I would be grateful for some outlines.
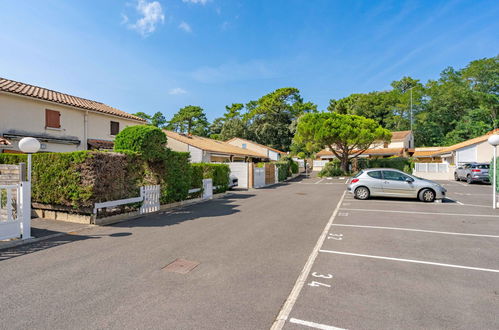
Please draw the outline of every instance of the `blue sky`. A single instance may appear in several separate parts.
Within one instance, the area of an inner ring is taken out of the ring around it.
[[[298,87],[305,100],[314,102],[324,110],[330,99],[343,97],[353,93],[388,89],[390,82],[406,75],[425,81],[436,77],[446,66],[463,67],[471,60],[498,55],[499,51],[499,1],[407,1],[249,0],[245,1],[227,0],[110,0],[104,1],[0,0],[0,19],[2,26],[0,37],[0,76],[103,102],[131,113],[141,111],[148,113],[162,111],[168,119],[184,105],[198,105],[204,108],[210,120],[222,114],[226,105],[237,102],[245,103],[281,87]]]

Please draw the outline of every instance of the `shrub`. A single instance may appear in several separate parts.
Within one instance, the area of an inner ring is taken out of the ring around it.
[[[162,182],[162,190],[161,203],[169,203],[184,200],[188,197],[188,191],[191,187],[191,168],[189,160],[190,156],[188,152],[177,152],[167,149],[165,152],[165,160],[161,163],[164,167],[164,174]]]
[[[367,168],[394,168],[408,173],[412,172],[413,165],[413,161],[411,159],[402,157],[394,157],[390,158],[384,158],[374,159],[358,158],[358,164],[359,170]]]
[[[346,174],[341,170],[340,162],[336,160],[335,160],[328,162],[324,167],[318,174],[319,177],[327,177],[342,176]]]
[[[299,167],[298,163],[292,160],[291,161],[291,171],[294,175],[295,174],[299,173]]]
[[[228,190],[230,170],[229,166],[225,164],[198,163],[190,165],[193,167],[197,167],[202,169],[203,179],[211,178],[213,181],[213,186],[218,188],[213,192],[217,193],[224,192]]]
[[[283,181],[287,179],[287,178],[290,174],[290,167],[288,162],[284,161],[280,161],[274,163],[278,170],[278,181]]]
[[[199,188],[201,188],[201,191],[191,194],[192,197],[197,197],[201,196],[202,192],[203,184],[202,185],[203,175],[203,167],[201,166],[196,166],[196,164],[191,164],[191,182],[190,189]]]
[[[160,129],[154,126],[146,125],[138,125],[136,126],[131,126],[124,129],[116,136],[114,144],[114,150],[119,152],[124,150],[133,151],[141,154],[145,160],[152,161],[164,160],[166,147],[167,138],[164,132]]]

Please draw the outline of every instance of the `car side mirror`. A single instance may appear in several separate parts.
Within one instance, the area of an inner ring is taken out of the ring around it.
[[[414,182],[414,179],[409,177],[408,178],[407,177],[405,181],[408,183],[410,183]]]

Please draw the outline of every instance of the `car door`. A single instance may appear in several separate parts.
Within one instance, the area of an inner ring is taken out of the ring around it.
[[[368,180],[369,180],[367,184],[368,187],[372,196],[380,196],[384,194],[383,191],[383,180],[381,171],[369,171],[367,172]]]
[[[383,178],[383,191],[385,195],[395,196],[402,197],[414,197],[416,194],[416,188],[411,177],[403,173],[398,171],[388,170],[382,170]]]

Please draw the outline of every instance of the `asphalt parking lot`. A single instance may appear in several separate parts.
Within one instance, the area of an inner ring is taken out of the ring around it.
[[[298,280],[279,316],[286,320],[284,329],[320,328],[324,329],[499,329],[499,211],[492,209],[491,186],[475,184],[469,185],[459,182],[442,182],[448,190],[448,198],[441,203],[424,203],[414,200],[371,199],[366,201],[355,200],[348,192],[340,199],[337,207],[302,272],[302,278]],[[302,183],[321,185],[326,184],[337,185],[346,184],[344,179],[324,179],[314,178]]]

